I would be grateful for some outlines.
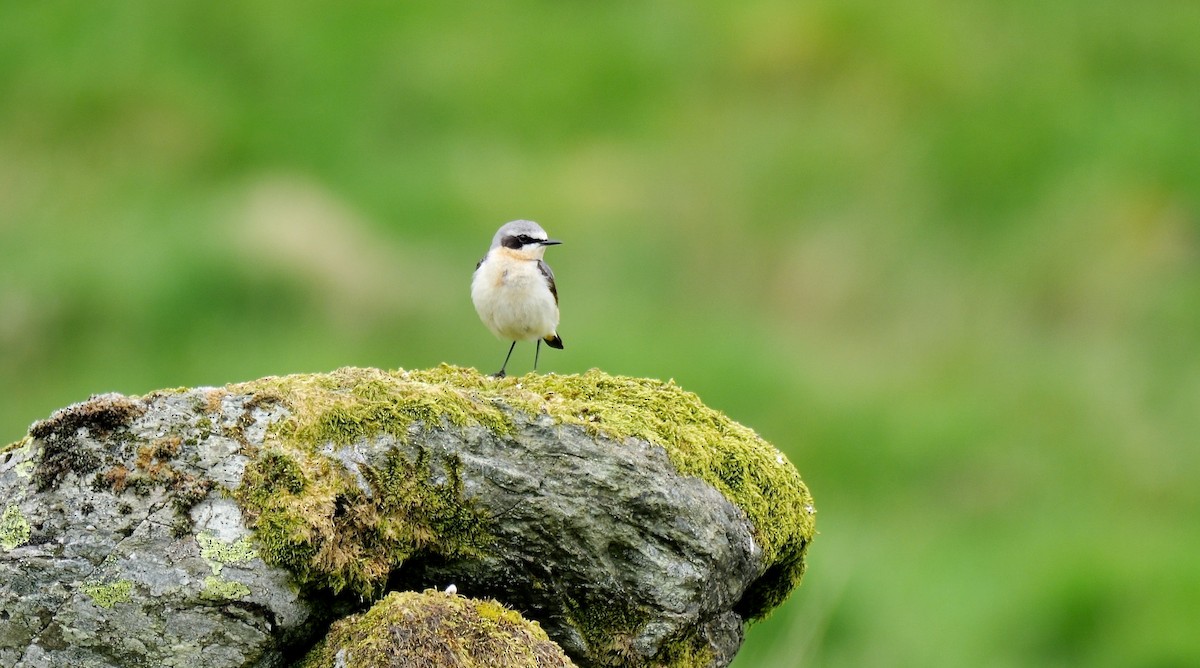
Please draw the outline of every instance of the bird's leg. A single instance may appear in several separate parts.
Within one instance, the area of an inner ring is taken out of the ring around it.
[[[501,370],[492,375],[496,378],[504,378],[506,374],[505,370],[510,357],[512,352],[515,347],[516,341],[514,340],[511,345],[507,355],[502,366]]]
[[[535,349],[535,359],[534,370],[536,373],[538,361],[540,354],[540,345],[542,341],[540,338],[537,341]]]

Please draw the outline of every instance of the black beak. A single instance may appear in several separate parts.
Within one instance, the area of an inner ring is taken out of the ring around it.
[[[550,239],[540,241],[540,244],[544,246],[554,245],[558,245],[563,243],[562,241]]]

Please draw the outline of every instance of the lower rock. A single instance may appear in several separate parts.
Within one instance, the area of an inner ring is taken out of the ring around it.
[[[357,668],[405,668],[416,666],[431,668],[458,668],[466,666],[497,668],[571,668],[575,665],[535,622],[527,621],[518,613],[492,600],[476,600],[430,589],[423,592],[391,592],[366,612],[336,622],[325,638],[300,664],[300,668],[334,668],[351,665]]]
[[[726,666],[740,646],[744,622],[764,616],[797,586],[814,529],[812,499],[795,469],[775,448],[672,384],[592,372],[579,376],[536,376],[497,380],[466,369],[443,367],[427,371],[340,370],[333,373],[270,378],[222,388],[180,389],[137,398],[106,394],[67,408],[34,425],[26,437],[0,451],[0,668],[56,666],[283,666],[303,657],[331,620],[359,610],[390,592],[456,583],[468,595],[497,598],[534,621],[580,666]]]

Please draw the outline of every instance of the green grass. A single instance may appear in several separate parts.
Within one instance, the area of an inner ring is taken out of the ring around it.
[[[200,2],[146,8],[47,2],[0,8],[0,442],[18,440],[29,423],[92,393],[227,382],[346,366],[425,368],[444,362],[495,370],[505,350],[477,321],[468,300],[469,274],[499,223],[531,217],[567,243],[548,254],[558,276],[566,349],[542,356],[542,370],[670,378],[787,451],[818,499],[821,526],[803,587],[770,619],[752,628],[736,666],[1192,665],[1200,656],[1190,624],[1200,613],[1194,520],[1200,510],[1200,356],[1200,137],[1194,125],[1200,102],[1200,4],[920,0],[890,9],[862,1],[402,7],[379,3],[331,8],[257,1],[215,10]],[[525,373],[533,351],[519,346],[509,371]]]

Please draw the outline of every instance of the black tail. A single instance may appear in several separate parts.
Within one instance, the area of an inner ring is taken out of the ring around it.
[[[560,337],[555,333],[548,336],[544,337],[544,341],[551,347],[557,349],[563,349],[563,343]]]

